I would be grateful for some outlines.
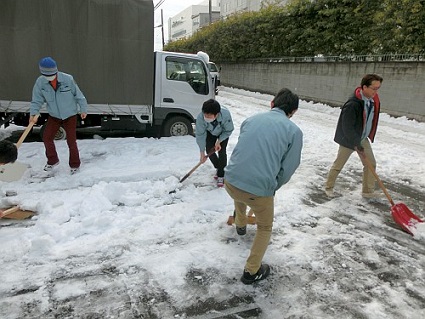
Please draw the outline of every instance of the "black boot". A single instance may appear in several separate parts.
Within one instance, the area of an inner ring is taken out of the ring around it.
[[[270,273],[270,266],[266,264],[262,264],[256,274],[252,275],[247,271],[245,269],[243,275],[241,278],[241,280],[244,284],[248,285],[253,283],[257,281],[263,280],[263,279],[267,278]]]

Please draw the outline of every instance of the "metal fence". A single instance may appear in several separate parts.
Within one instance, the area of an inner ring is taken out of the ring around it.
[[[276,63],[297,62],[380,62],[403,61],[410,61],[414,62],[419,61],[425,61],[425,54],[386,54],[384,55],[349,55],[329,56],[317,55],[319,56],[301,57],[287,57],[271,58],[249,59],[248,62]]]

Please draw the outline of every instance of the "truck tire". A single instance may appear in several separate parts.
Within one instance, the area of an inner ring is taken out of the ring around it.
[[[56,134],[54,139],[57,140],[66,140],[66,132],[63,127],[60,127],[57,133]],[[43,140],[44,129],[45,131],[45,125],[47,124],[45,124],[41,127],[40,132],[40,136]]]
[[[163,137],[176,136],[193,135],[193,128],[191,123],[187,118],[180,116],[176,116],[171,118],[166,121],[163,127]]]

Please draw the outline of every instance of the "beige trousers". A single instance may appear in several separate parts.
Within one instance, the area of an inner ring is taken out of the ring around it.
[[[235,222],[236,226],[242,227],[247,225],[247,217],[246,213],[247,207],[250,207],[250,211],[256,216],[257,231],[251,248],[251,250],[244,269],[253,275],[258,271],[260,267],[271,237],[274,214],[274,196],[265,197],[257,196],[243,191],[230,184],[225,181],[225,187],[227,192],[234,201],[236,215]]]
[[[340,145],[339,148],[336,160],[334,162],[328,174],[327,180],[325,186],[326,190],[333,190],[336,180],[339,174],[351,155],[355,151]],[[362,193],[372,193],[375,189],[375,178],[368,168],[368,167],[363,164],[363,178]],[[376,161],[369,141],[367,138],[361,142],[361,145],[364,149],[366,156],[376,170]]]

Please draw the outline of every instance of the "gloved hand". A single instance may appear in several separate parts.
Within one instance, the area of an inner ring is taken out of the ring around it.
[[[39,115],[39,114],[35,115],[31,115],[29,119],[29,124],[31,123],[35,124],[37,122]]]

